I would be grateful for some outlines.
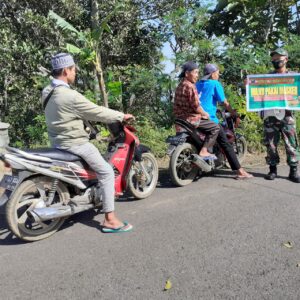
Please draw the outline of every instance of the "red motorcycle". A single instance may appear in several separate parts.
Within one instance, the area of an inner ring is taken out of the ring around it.
[[[9,229],[19,238],[26,241],[34,241],[46,238],[55,233],[64,223],[65,218],[80,212],[101,207],[101,194],[99,197],[97,176],[81,158],[69,152],[58,149],[19,150],[15,148],[7,147],[8,153],[2,155],[0,159],[5,162],[6,167],[12,168],[12,175],[5,175],[0,184],[6,190],[0,199],[0,205],[6,205],[5,213]],[[107,125],[111,134],[106,155],[106,159],[113,167],[115,174],[115,194],[118,198],[126,190],[137,199],[145,198],[151,195],[156,186],[158,178],[158,165],[156,159],[147,147],[139,143],[139,140],[134,133],[136,131],[131,125],[119,123]]]
[[[177,132],[175,136],[169,136],[166,141],[169,145],[167,153],[170,157],[169,171],[173,183],[177,186],[183,186],[189,184],[198,176],[199,172],[209,172],[223,167],[227,165],[227,161],[224,153],[220,146],[216,143],[213,149],[213,152],[217,158],[216,160],[206,160],[194,155],[199,153],[203,145],[205,138],[205,134],[186,121],[181,119],[175,119],[175,124]],[[234,130],[239,126],[240,120],[238,117],[232,117],[229,112],[219,111],[217,113],[220,120],[220,123],[223,128],[230,143],[232,144],[239,161],[241,164],[245,157],[247,150],[247,143],[244,137]]]

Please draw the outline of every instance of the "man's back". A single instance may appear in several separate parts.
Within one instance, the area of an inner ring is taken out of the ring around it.
[[[225,98],[225,96],[223,88],[219,81],[215,80],[207,79],[209,80],[202,80],[197,82],[196,84],[197,90],[200,96],[200,101],[203,108],[209,115],[211,120],[215,122],[215,123],[219,123],[218,119],[216,115],[216,111],[218,102],[224,102]]]
[[[177,118],[181,118],[189,121],[191,122],[196,116],[196,120],[202,116],[197,115],[197,109],[199,105],[198,100],[198,94],[194,84],[185,79],[183,79],[176,89],[175,96],[173,111],[174,111],[174,116]]]
[[[56,87],[45,109],[46,122],[47,124],[49,138],[52,146],[59,146],[66,147],[70,146],[74,144],[82,144],[88,141],[89,139],[88,135],[84,128],[83,120],[81,120],[77,112],[76,106],[76,102],[77,98],[81,96],[78,92],[69,88],[66,86],[60,86]],[[53,87],[49,86],[44,89],[42,99],[43,102]]]
[[[46,120],[49,136],[52,146],[69,147],[75,145],[80,145],[89,141],[89,135],[84,129],[84,125],[83,120],[96,121],[96,122],[109,123],[116,121],[122,121],[124,117],[123,113],[101,106],[96,105],[87,99],[81,94],[65,85],[66,86],[57,86],[54,91],[45,109]],[[49,86],[44,89],[42,96],[42,100],[43,102],[53,87]]]

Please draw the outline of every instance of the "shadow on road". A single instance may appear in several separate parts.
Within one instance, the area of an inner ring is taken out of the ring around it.
[[[255,172],[251,172],[251,170],[248,172],[251,173],[254,177],[259,178],[263,178],[264,180],[264,178],[268,172],[269,171],[261,173]],[[277,177],[275,178],[282,179],[287,179],[288,176],[283,176],[277,175]]]
[[[72,216],[66,220],[64,224],[60,230],[63,230],[74,225],[76,223],[81,223],[87,226],[93,227],[101,230],[101,224],[93,218],[100,212],[94,210],[90,210],[76,215]],[[0,207],[0,245],[7,245],[5,246],[22,244],[26,243],[17,238],[12,234],[8,228],[5,218],[5,212],[3,207]],[[158,181],[157,188],[178,188],[172,182],[169,174],[168,169],[160,169],[159,173],[159,177]],[[217,170],[213,173],[205,175],[211,177],[211,180],[214,180],[214,177],[223,178],[233,179],[235,175],[234,171],[228,170],[221,169],[223,170]],[[126,202],[139,201],[127,193],[126,192],[123,196],[116,200],[118,202]],[[266,175],[263,173],[251,172],[255,177],[262,178]],[[195,181],[201,180],[202,176],[198,176]],[[278,178],[287,178],[282,176],[278,176]]]
[[[93,218],[99,214],[99,211],[94,210],[90,210],[88,211],[82,212],[78,214],[72,216],[66,220],[64,224],[60,230],[63,230],[68,228],[72,226],[77,223],[81,223],[87,226],[99,229],[100,231],[101,227],[99,221],[95,220]]]
[[[157,188],[176,188],[176,187],[172,182],[170,177],[169,170],[167,169],[160,169],[159,172],[159,177],[157,185]]]
[[[201,175],[196,177],[194,181],[197,181],[204,177],[210,177],[213,181],[214,177],[218,178],[235,179],[236,175],[235,172],[230,169],[219,169],[206,174]],[[172,183],[168,169],[160,169],[159,179],[158,181],[157,188],[178,188]],[[265,172],[261,173],[257,172],[252,172],[250,169],[249,172],[250,173],[256,178],[264,178],[266,174]],[[278,175],[277,178],[280,179],[285,179],[288,177],[286,176],[282,176]]]
[[[61,230],[67,229],[77,223],[81,223],[87,226],[93,227],[98,229],[101,230],[101,226],[99,222],[93,219],[98,214],[98,212],[94,210],[89,210],[91,211],[86,211],[76,215],[70,217],[70,218],[66,219],[63,225],[60,229]],[[0,209],[0,246],[22,245],[23,244],[28,243],[17,238],[12,234],[8,228],[3,209]]]
[[[0,207],[0,246],[3,245],[8,245],[6,246],[13,245],[23,244],[26,242],[20,241],[22,240],[16,238],[10,231],[8,228],[8,226],[5,217],[5,209],[4,207]]]
[[[229,169],[218,169],[208,173],[197,176],[194,180],[194,182],[200,180],[204,177],[210,177],[212,181],[215,177],[218,178],[235,179],[236,173]],[[161,169],[160,172],[159,181],[157,187],[158,188],[178,188],[172,183],[168,169]],[[265,174],[256,173],[250,172],[252,174],[256,177],[264,177]]]

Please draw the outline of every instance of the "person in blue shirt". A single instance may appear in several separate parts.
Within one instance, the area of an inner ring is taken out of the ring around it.
[[[218,102],[219,103],[223,104],[228,111],[234,116],[236,113],[232,108],[229,103],[226,99],[223,87],[219,81],[219,69],[216,65],[212,64],[206,64],[204,70],[204,77],[200,78],[202,79],[196,83],[196,87],[199,95],[199,100],[204,110],[208,113],[211,120],[218,124],[219,121],[216,115]],[[232,170],[237,172],[237,179],[246,179],[254,177],[244,170],[241,166],[232,145],[228,140],[225,132],[221,125],[217,141],[224,152]]]

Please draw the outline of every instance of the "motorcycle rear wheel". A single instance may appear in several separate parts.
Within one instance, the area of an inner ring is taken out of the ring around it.
[[[158,164],[153,154],[148,152],[142,154],[142,161],[140,162],[145,168],[147,172],[150,177],[150,182],[146,182],[147,180],[145,176],[143,171],[136,161],[132,166],[128,176],[128,189],[129,193],[137,199],[143,199],[150,196],[152,194],[156,187],[158,179]]]
[[[236,142],[237,146],[238,153],[237,156],[240,164],[242,164],[246,156],[247,152],[247,144],[246,139],[242,136],[237,136]]]
[[[191,158],[191,154],[197,154],[196,148],[192,145],[188,143],[183,143],[185,144],[178,145],[172,154],[169,166],[169,170],[172,182],[177,186],[184,186],[190,184],[194,180],[200,170],[192,163]]]
[[[52,235],[61,227],[64,222],[65,218],[60,218],[43,222],[35,222],[30,219],[27,214],[27,211],[33,209],[41,199],[43,191],[47,192],[51,185],[51,178],[40,176],[30,180],[26,180],[22,182],[8,202],[6,208],[6,218],[9,228],[15,236],[25,241],[38,241],[47,238]],[[67,189],[63,183],[59,181],[53,203],[63,202],[67,201],[70,197]]]

